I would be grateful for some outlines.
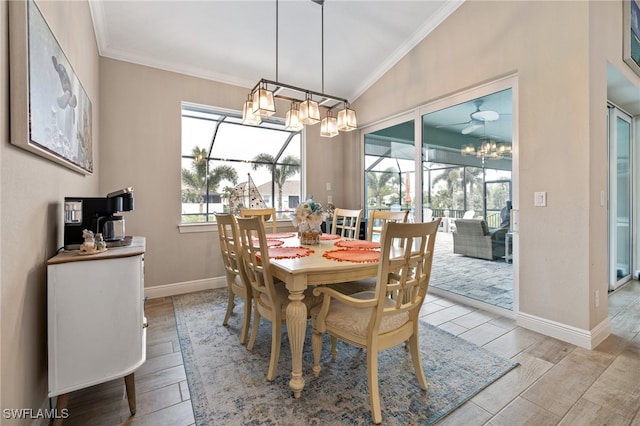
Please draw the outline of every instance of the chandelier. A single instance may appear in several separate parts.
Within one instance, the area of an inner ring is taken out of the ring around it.
[[[480,145],[477,147],[472,144],[466,144],[461,147],[461,154],[464,156],[471,155],[476,156],[479,158],[485,158],[500,159],[511,156],[512,148],[510,143],[502,142],[497,142],[492,139],[486,139],[481,141]]]
[[[263,118],[271,117],[276,112],[275,99],[280,99],[292,102],[285,116],[285,129],[293,131],[301,131],[305,125],[321,124],[320,135],[324,137],[335,137],[340,131],[347,132],[357,129],[356,112],[351,108],[347,99],[325,94],[324,89],[324,0],[310,0],[321,6],[322,32],[322,93],[279,82],[278,77],[278,0],[276,0],[276,81],[262,78],[251,90],[243,107],[243,124],[254,125],[259,125]],[[326,116],[321,119],[319,105],[334,103],[331,107],[326,108]],[[335,108],[342,104],[342,108],[336,112]]]

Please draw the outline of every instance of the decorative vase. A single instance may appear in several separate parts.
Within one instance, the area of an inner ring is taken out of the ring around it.
[[[307,222],[300,224],[298,228],[298,233],[299,239],[301,244],[309,245],[316,244],[320,244],[320,236],[322,233],[320,224],[311,224]]]

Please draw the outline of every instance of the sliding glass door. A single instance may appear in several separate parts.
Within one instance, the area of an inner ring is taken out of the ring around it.
[[[610,290],[614,290],[632,278],[632,234],[633,230],[632,211],[633,201],[632,150],[631,118],[615,107],[610,106],[608,110],[609,118],[609,191],[610,196],[609,213],[609,281]]]

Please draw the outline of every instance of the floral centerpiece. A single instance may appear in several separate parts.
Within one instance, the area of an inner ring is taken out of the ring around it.
[[[296,207],[292,221],[293,225],[298,229],[299,236],[301,244],[315,244],[319,243],[321,233],[322,235],[321,226],[322,223],[325,219],[325,213],[322,204],[314,201],[312,195],[303,203]]]

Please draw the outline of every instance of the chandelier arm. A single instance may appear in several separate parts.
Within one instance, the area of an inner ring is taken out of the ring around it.
[[[324,98],[331,100],[348,104],[349,103],[347,99],[311,90],[307,89],[300,88],[295,86],[284,83],[263,78],[256,84],[252,90],[252,92],[259,88],[261,84],[269,84],[275,86],[284,88],[298,92],[304,94],[308,93],[312,95]],[[276,94],[275,97],[279,99],[286,99],[290,100],[292,99],[282,95]]]

